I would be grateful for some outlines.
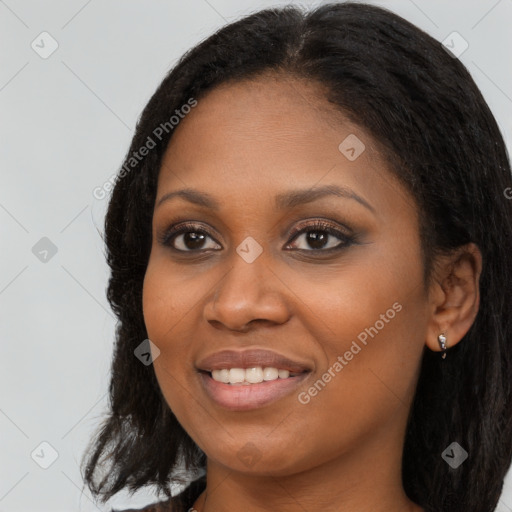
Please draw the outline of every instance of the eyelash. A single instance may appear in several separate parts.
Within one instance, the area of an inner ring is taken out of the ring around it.
[[[327,254],[345,249],[356,242],[356,236],[352,234],[349,235],[335,228],[331,224],[321,221],[316,221],[310,224],[301,226],[292,231],[290,240],[287,244],[287,246],[300,235],[312,231],[324,232],[335,237],[340,239],[341,241],[337,246],[326,249],[294,249],[301,252],[311,253],[313,252]],[[159,244],[169,248],[178,253],[198,253],[202,251],[215,251],[218,249],[208,249],[186,250],[176,249],[172,243],[175,238],[180,235],[188,232],[192,232],[198,234],[203,234],[209,237],[218,244],[218,243],[208,231],[202,228],[196,223],[186,222],[180,225],[174,225],[169,228],[158,237]]]

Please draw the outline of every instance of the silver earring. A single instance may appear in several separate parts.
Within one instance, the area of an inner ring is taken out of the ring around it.
[[[446,357],[446,352],[447,348],[446,343],[446,337],[444,334],[440,334],[438,337],[438,341],[441,349],[443,351],[442,358],[443,359],[447,358]]]

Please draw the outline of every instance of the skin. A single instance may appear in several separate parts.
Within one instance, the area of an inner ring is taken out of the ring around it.
[[[245,510],[377,512],[422,511],[405,494],[401,480],[401,459],[407,418],[413,398],[423,350],[440,351],[437,336],[444,331],[449,348],[459,342],[473,323],[479,304],[478,282],[481,270],[481,254],[473,243],[438,261],[434,282],[424,288],[417,206],[407,191],[397,182],[369,133],[350,123],[325,100],[320,85],[290,77],[266,74],[254,80],[220,86],[208,93],[175,129],[160,170],[153,222],[153,243],[143,289],[143,307],[148,336],[161,351],[153,366],[163,394],[170,408],[197,445],[207,454],[207,489],[193,505],[198,512]],[[309,363],[314,370],[296,391],[273,403],[251,411],[227,411],[207,397],[194,366],[201,358],[226,348],[268,348]],[[299,402],[297,393],[308,390],[348,350],[361,332],[374,325],[396,302],[402,307],[361,349],[306,405]],[[276,209],[273,197],[291,189],[309,189],[327,185],[348,187],[372,206],[373,212],[352,198],[329,196],[285,210]],[[344,233],[346,224],[356,235],[356,242],[326,256],[323,252],[344,240],[324,233],[324,245],[312,245],[308,234],[319,233],[316,227],[291,238],[292,227],[304,227],[321,218]],[[209,233],[200,245],[187,244],[181,234],[173,242],[182,254],[157,241],[178,215],[178,222],[193,221]],[[176,197],[157,205],[166,193],[189,187],[208,193],[221,203],[217,212]],[[351,133],[364,142],[366,149],[352,162],[337,147]],[[249,264],[235,250],[250,235],[264,251]],[[258,460],[251,467],[236,455],[249,443]]]

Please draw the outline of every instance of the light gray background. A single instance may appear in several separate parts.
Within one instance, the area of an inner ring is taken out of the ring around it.
[[[182,53],[230,20],[260,8],[288,3],[280,1],[193,0],[189,1],[85,0],[62,1],[0,0],[0,149],[1,182],[0,197],[1,260],[0,275],[1,386],[0,417],[1,447],[0,512],[91,511],[148,504],[156,497],[149,492],[117,495],[106,507],[96,507],[83,487],[78,467],[82,453],[106,406],[115,321],[104,296],[108,275],[101,236],[107,200],[94,199],[92,192],[118,170],[130,142],[138,116],[164,75]],[[391,8],[441,41],[456,30],[470,45],[460,57],[483,92],[511,148],[512,138],[512,74],[510,69],[512,0],[458,1],[397,0],[371,2]],[[60,46],[50,57],[43,59],[30,46],[43,30],[49,32]],[[45,263],[36,258],[31,249],[43,237],[49,237],[58,252]],[[39,443],[49,442],[59,454],[49,469],[42,469],[30,456],[35,449],[41,460],[49,460],[50,451]],[[498,511],[512,511],[512,477],[510,472]],[[305,2],[301,5],[318,5],[323,2]]]

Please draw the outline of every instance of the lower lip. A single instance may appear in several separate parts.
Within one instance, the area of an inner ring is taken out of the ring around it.
[[[255,384],[245,385],[231,385],[216,381],[207,373],[201,371],[199,374],[207,394],[216,404],[226,409],[234,411],[244,411],[258,408],[276,401],[294,391],[298,386],[308,376],[310,372],[305,372],[300,375],[283,379],[278,379]]]

